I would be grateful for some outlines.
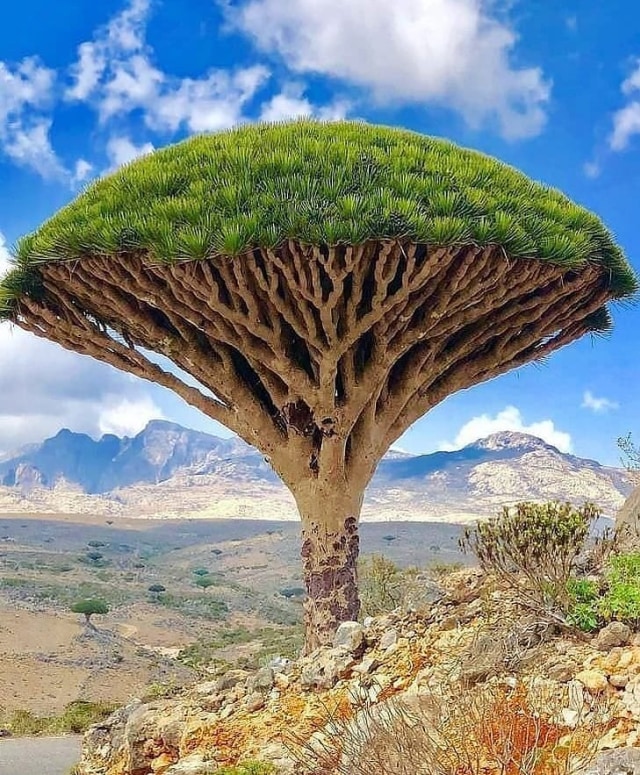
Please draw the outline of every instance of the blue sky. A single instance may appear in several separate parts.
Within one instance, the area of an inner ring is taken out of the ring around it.
[[[77,194],[83,184],[140,154],[202,131],[218,131],[241,122],[311,115],[326,119],[352,117],[438,135],[491,154],[560,189],[601,216],[640,271],[637,203],[640,199],[640,11],[631,0],[570,0],[561,4],[529,0],[250,0],[102,0],[98,4],[82,0],[32,0],[3,9],[0,41],[0,272],[8,259],[10,245]],[[619,459],[615,439],[631,430],[640,436],[640,367],[637,343],[639,307],[614,309],[616,329],[607,340],[584,340],[556,354],[547,364],[530,366],[450,398],[417,423],[399,443],[414,453],[459,445],[499,429],[530,430],[568,451],[615,464]],[[155,415],[218,433],[220,429],[167,392],[3,326],[0,333],[0,451],[44,437],[64,425],[78,431],[133,433]]]

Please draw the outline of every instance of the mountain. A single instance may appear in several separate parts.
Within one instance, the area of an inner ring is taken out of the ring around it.
[[[294,502],[259,452],[236,437],[220,438],[157,419],[133,438],[106,435],[98,440],[65,429],[40,444],[33,444],[0,459],[0,511],[76,510],[151,516],[223,516],[295,518]],[[394,450],[384,457],[367,492],[363,517],[371,519],[400,519],[461,520],[495,512],[504,504],[526,499],[545,500],[595,501],[608,515],[617,511],[631,487],[624,471],[564,453],[535,436],[502,431],[455,451],[420,455]]]

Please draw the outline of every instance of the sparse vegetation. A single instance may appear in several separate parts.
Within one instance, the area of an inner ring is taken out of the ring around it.
[[[382,555],[373,555],[360,561],[358,571],[361,600],[361,616],[377,616],[390,612],[397,608],[416,603],[420,597],[420,591],[426,582],[418,568],[400,568],[390,560]]]
[[[605,698],[592,699],[588,713],[580,713],[574,729],[562,721],[562,710],[568,698],[535,685],[528,686],[519,681],[514,688],[494,681],[463,692],[453,684],[444,684],[434,693],[398,701],[390,701],[380,706],[365,704],[351,711],[342,707],[326,708],[328,733],[311,745],[308,740],[289,739],[288,748],[309,775],[486,775],[573,775],[583,771],[597,755],[599,737],[608,729],[612,710]]]
[[[517,593],[522,603],[541,612],[565,615],[570,605],[569,583],[574,573],[578,558],[585,550],[587,537],[595,521],[600,515],[596,507],[590,503],[578,508],[568,503],[520,503],[512,508],[504,508],[500,516],[466,529],[461,540],[461,548],[476,555],[484,571],[494,574]]]
[[[273,765],[256,761],[249,761],[233,766],[218,768],[210,771],[216,775],[275,775],[276,771]]]
[[[92,725],[104,719],[116,709],[117,705],[105,702],[92,702],[77,700],[68,704],[61,714],[50,716],[38,716],[27,710],[17,710],[11,713],[0,716],[0,725],[6,728],[15,736],[47,735],[70,733],[78,734],[84,732]]]

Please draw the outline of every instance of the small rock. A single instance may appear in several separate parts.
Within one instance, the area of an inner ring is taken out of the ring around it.
[[[259,710],[263,707],[265,703],[264,696],[259,692],[255,692],[248,697],[246,701],[246,707],[249,712],[254,712]]]
[[[629,675],[625,673],[615,673],[610,675],[609,680],[612,686],[623,689],[626,687],[629,681]]]
[[[394,629],[389,629],[384,632],[380,639],[379,646],[381,650],[386,650],[392,646],[396,644],[398,637],[398,632]]]
[[[348,621],[342,623],[338,628],[334,637],[333,642],[334,648],[344,648],[352,654],[358,652],[364,643],[364,627],[358,622],[352,621]]]
[[[281,690],[285,689],[289,686],[290,682],[288,676],[283,673],[276,673],[274,676],[274,686]]]
[[[211,772],[210,765],[204,759],[202,754],[196,753],[184,757],[164,771],[163,775],[207,775]]]
[[[353,671],[360,674],[369,674],[375,671],[379,666],[380,662],[373,657],[369,656],[362,660],[358,665],[354,666]]]
[[[248,680],[247,687],[250,692],[268,692],[273,688],[275,676],[274,671],[269,667],[265,667],[260,669],[252,676]]]
[[[603,651],[607,651],[614,647],[624,646],[629,643],[632,634],[630,629],[625,623],[615,621],[601,629],[592,642],[595,648]]]
[[[211,765],[205,762],[203,755],[198,753],[192,753],[180,760],[164,771],[163,775],[207,775],[211,770]]]
[[[620,748],[614,750],[606,751],[598,755],[594,763],[584,773],[584,775],[640,775],[640,749],[636,748]]]
[[[568,708],[564,708],[561,713],[564,724],[572,728],[576,727],[580,720],[580,713],[576,710]]]
[[[584,670],[576,674],[575,678],[586,688],[593,693],[598,693],[603,691],[607,688],[608,682],[606,676],[601,672],[597,670]]]
[[[569,662],[560,662],[549,667],[547,673],[548,677],[553,680],[557,681],[561,683],[565,683],[571,680],[575,674],[576,670],[576,665]]]
[[[231,688],[242,682],[246,681],[249,674],[247,671],[240,669],[233,669],[228,671],[220,678],[216,682],[215,687],[216,691],[223,691]]]

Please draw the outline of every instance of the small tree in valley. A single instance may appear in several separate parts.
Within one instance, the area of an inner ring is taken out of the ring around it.
[[[84,599],[74,603],[71,607],[71,611],[75,613],[84,614],[86,625],[93,628],[91,617],[96,614],[101,615],[106,615],[109,611],[108,605],[103,601],[99,599]]]

